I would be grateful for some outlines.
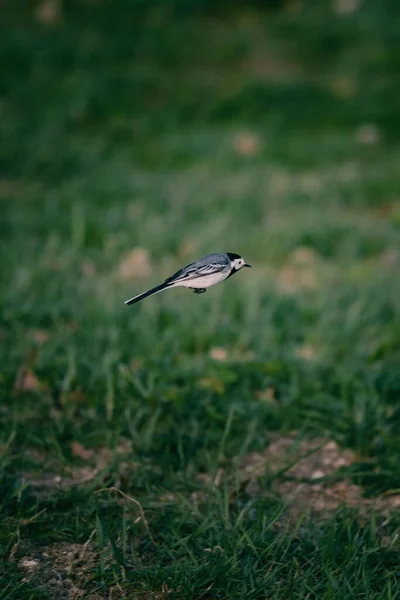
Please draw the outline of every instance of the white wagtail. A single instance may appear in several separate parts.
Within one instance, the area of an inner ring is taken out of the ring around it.
[[[220,254],[211,254],[184,267],[168,278],[161,284],[149,290],[130,299],[124,303],[128,305],[136,303],[150,296],[170,288],[179,287],[184,287],[192,289],[197,294],[205,293],[207,288],[223,281],[237,272],[244,267],[250,267],[240,255],[232,253],[222,253]]]

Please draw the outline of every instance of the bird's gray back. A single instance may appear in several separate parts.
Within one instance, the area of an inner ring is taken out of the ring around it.
[[[224,253],[213,253],[215,254],[210,254],[203,258],[202,258],[187,266],[190,267],[195,265],[201,267],[207,265],[223,266],[224,268],[230,264],[229,257]]]

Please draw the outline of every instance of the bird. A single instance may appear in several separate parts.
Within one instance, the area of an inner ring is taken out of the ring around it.
[[[228,252],[210,254],[200,259],[189,264],[178,271],[168,278],[161,284],[126,301],[125,304],[130,305],[137,303],[144,299],[168,289],[178,287],[185,287],[193,290],[195,294],[200,294],[205,293],[208,288],[225,280],[236,273],[244,267],[251,267],[240,255]]]

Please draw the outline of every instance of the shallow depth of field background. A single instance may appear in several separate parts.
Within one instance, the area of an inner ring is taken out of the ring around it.
[[[0,600],[69,598],[114,599],[399,599],[400,410],[400,8],[396,0],[276,0],[268,2],[90,0],[6,1],[1,8],[0,41],[1,362],[0,385]],[[180,267],[205,254],[226,251],[239,253],[254,266],[201,296],[175,289],[128,308],[123,301],[161,281]]]

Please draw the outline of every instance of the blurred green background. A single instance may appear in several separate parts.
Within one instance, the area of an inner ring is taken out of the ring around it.
[[[310,521],[287,532],[279,519],[288,498],[270,497],[271,481],[259,480],[259,493],[231,498],[243,460],[268,448],[273,435],[330,441],[354,454],[345,478],[365,498],[395,497],[400,487],[400,147],[400,7],[397,0],[152,1],[128,0],[10,0],[2,3],[0,23],[1,380],[0,429],[1,538],[4,585],[0,598],[72,598],[72,585],[87,598],[397,598],[399,593],[394,556],[398,539],[398,517],[379,514],[361,525],[359,512],[338,510],[329,525]],[[174,289],[128,309],[123,302],[204,254],[227,251],[241,254],[254,267],[201,296]],[[84,572],[75,562],[58,587],[52,582],[62,548],[82,548],[89,538],[93,561]],[[142,503],[148,527],[133,520],[120,497],[102,498],[99,489],[116,485]],[[21,562],[27,556],[41,564],[29,571]],[[194,494],[200,494],[201,506],[193,510]],[[203,553],[214,546],[225,551]]]

